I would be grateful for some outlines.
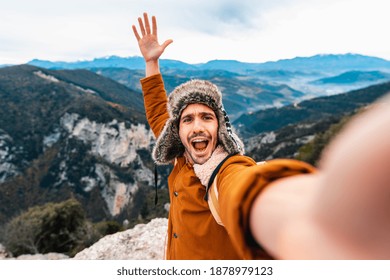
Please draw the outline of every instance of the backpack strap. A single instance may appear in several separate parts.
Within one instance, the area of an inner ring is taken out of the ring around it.
[[[208,202],[209,206],[209,208],[213,216],[217,223],[223,226],[223,224],[220,218],[219,213],[218,194],[217,183],[217,175],[219,171],[222,166],[226,161],[227,159],[236,154],[230,154],[222,160],[214,170],[210,177],[208,184],[206,188],[206,193],[204,197],[204,199]]]
[[[205,200],[208,202],[209,208],[215,220],[219,225],[224,226],[219,214],[220,209],[219,208],[219,204],[218,200],[219,196],[217,184],[217,175],[219,170],[223,164],[228,158],[232,156],[233,155],[228,155],[216,168],[210,178],[210,180],[206,190]],[[265,164],[265,160],[261,162],[257,162],[257,165]]]
[[[211,186],[215,180],[216,177],[220,169],[226,160],[230,158],[232,156],[236,154],[230,154],[224,158],[218,165],[214,170],[210,177],[208,184],[206,188],[206,193],[204,197],[204,200],[208,201],[208,193]]]
[[[215,179],[211,187],[208,192],[208,202],[209,208],[215,220],[219,225],[224,226],[220,217],[219,212],[219,206],[218,199],[219,193],[218,195],[217,180],[217,176],[215,176]]]

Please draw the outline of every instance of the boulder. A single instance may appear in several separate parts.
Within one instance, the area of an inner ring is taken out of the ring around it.
[[[147,224],[137,224],[134,228],[121,232],[105,236],[88,248],[87,248],[75,255],[74,260],[159,260],[164,259],[165,245],[165,240],[167,229],[167,218],[155,218]]]

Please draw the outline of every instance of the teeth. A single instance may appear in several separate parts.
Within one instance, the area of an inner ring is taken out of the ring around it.
[[[207,140],[195,139],[197,140],[193,140],[193,142],[205,142]]]

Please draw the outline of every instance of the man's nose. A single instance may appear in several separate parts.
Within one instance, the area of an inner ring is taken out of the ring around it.
[[[194,121],[193,132],[195,133],[204,132],[204,127],[203,122],[199,119],[195,119]]]

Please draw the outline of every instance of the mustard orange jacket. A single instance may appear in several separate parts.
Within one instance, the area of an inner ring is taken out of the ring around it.
[[[257,165],[253,159],[245,156],[237,155],[231,157],[222,165],[217,177],[217,182],[219,197],[219,213],[224,226],[218,225],[211,213],[207,202],[204,198],[206,192],[205,188],[197,177],[191,164],[187,163],[184,157],[177,158],[172,171],[168,179],[168,185],[170,197],[170,208],[168,220],[166,259],[268,259],[272,258],[253,240],[249,227],[249,212],[253,201],[262,189],[269,183],[274,180],[282,177],[315,171],[313,167],[305,163],[294,160],[272,160],[263,165]],[[166,93],[161,75],[157,74],[141,80],[147,119],[155,136],[158,137],[168,118]]]

